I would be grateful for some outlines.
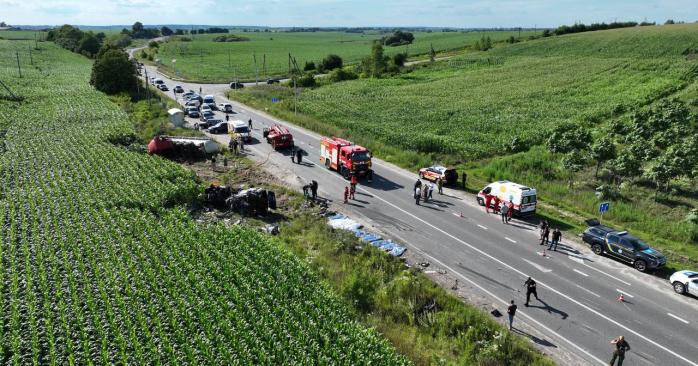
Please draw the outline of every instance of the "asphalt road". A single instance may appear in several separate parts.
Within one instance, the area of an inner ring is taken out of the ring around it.
[[[538,243],[535,219],[524,221],[515,219],[509,224],[503,224],[498,216],[486,213],[477,205],[473,196],[457,190],[445,189],[444,195],[435,194],[434,201],[417,206],[412,198],[411,188],[417,177],[415,172],[409,172],[374,158],[374,182],[369,184],[360,183],[355,200],[348,205],[341,204],[342,192],[347,183],[336,173],[319,166],[319,135],[224,98],[227,85],[174,82],[159,74],[170,88],[178,84],[185,88],[216,96],[217,103],[231,102],[236,113],[231,115],[231,120],[253,120],[254,143],[246,146],[251,159],[278,167],[280,175],[290,173],[300,177],[299,183],[315,180],[319,182],[319,195],[332,201],[354,216],[379,228],[383,232],[430,259],[432,263],[456,275],[462,284],[470,286],[491,299],[493,305],[503,312],[511,298],[520,306],[516,319],[524,336],[528,336],[543,350],[554,355],[564,350],[572,355],[568,363],[562,356],[554,357],[562,364],[608,364],[612,349],[609,343],[617,335],[624,335],[633,349],[626,355],[626,365],[698,365],[698,298],[676,295],[668,282],[650,275],[639,273],[631,267],[594,254],[576,238],[563,238],[559,250],[542,257]],[[280,122],[292,131],[296,144],[307,152],[302,164],[292,164],[288,152],[274,152],[262,138],[262,128]],[[525,295],[523,283],[528,275],[537,281],[540,300],[532,300],[530,308],[524,307]],[[211,136],[227,147],[228,135]],[[624,293],[626,303],[617,301],[620,292]],[[149,76],[156,74],[155,68],[148,67]]]

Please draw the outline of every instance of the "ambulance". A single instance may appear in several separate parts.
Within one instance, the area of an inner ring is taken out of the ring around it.
[[[500,202],[507,204],[510,202],[513,203],[514,215],[524,216],[534,214],[536,210],[537,194],[536,189],[532,188],[505,180],[491,183],[482,189],[477,196],[477,201],[481,206],[485,206],[487,194],[499,198]],[[494,198],[490,203],[492,207],[494,204]]]

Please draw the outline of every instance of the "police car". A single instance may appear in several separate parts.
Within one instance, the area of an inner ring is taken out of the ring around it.
[[[698,272],[691,271],[685,270],[681,270],[683,271],[678,271],[671,275],[669,280],[673,287],[675,292],[681,294],[686,294],[690,293],[698,296]]]
[[[434,165],[426,168],[421,168],[419,171],[419,178],[435,182],[437,179],[441,179],[445,185],[451,184],[455,184],[457,182],[458,176],[457,172],[453,169],[447,168],[443,166],[438,165]]]

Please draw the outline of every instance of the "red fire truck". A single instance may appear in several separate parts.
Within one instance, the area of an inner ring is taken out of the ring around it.
[[[268,143],[272,145],[275,150],[284,148],[293,147],[294,145],[293,137],[286,127],[277,124],[269,128],[265,128],[263,131],[263,135],[266,139]]]
[[[344,139],[333,137],[322,137],[320,144],[320,163],[325,165],[328,169],[335,170],[341,174],[345,179],[349,180],[352,175],[359,176],[365,176],[370,183],[373,175],[370,151],[363,147],[356,145],[349,141]]]

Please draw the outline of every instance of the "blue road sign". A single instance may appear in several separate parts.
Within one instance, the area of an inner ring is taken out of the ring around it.
[[[273,102],[271,103],[275,103],[279,102],[279,98],[273,97],[271,101]]]
[[[609,209],[609,202],[602,202],[599,207],[599,211],[600,213],[604,213],[608,211]]]

